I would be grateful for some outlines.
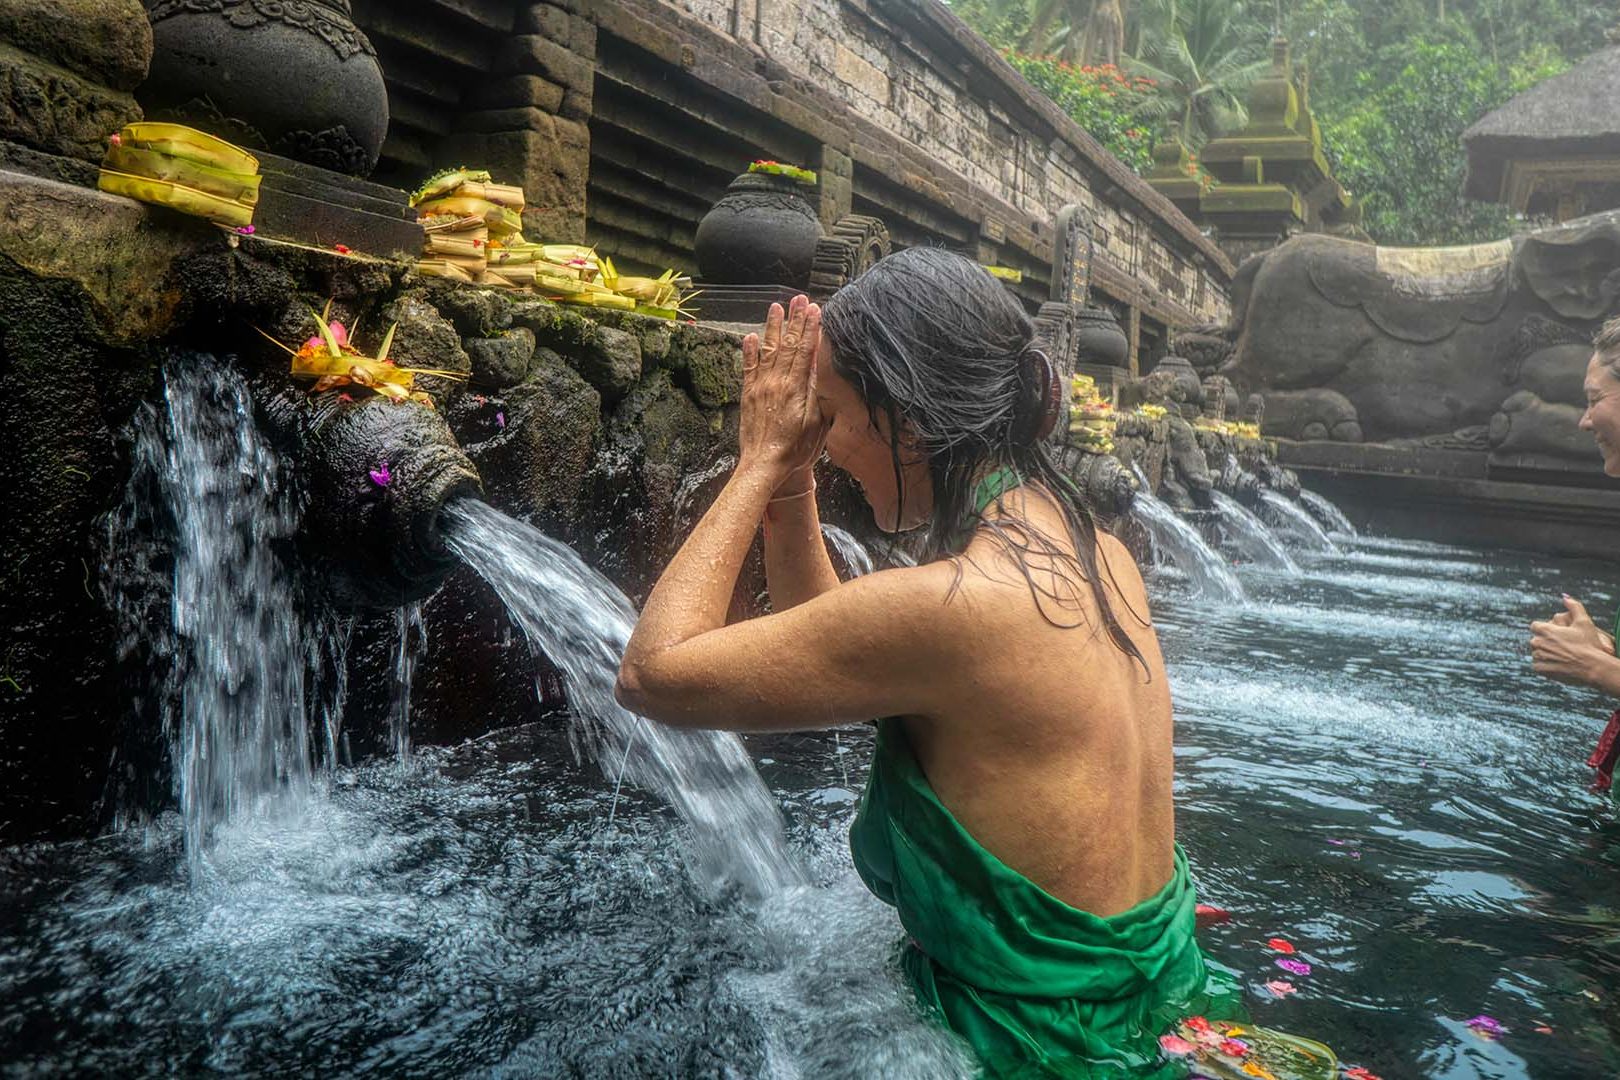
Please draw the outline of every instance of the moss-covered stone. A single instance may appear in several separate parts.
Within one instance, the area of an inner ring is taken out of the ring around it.
[[[611,402],[623,397],[642,375],[642,360],[638,338],[628,332],[609,326],[598,326],[589,343],[577,355],[581,374]]]
[[[388,358],[400,366],[430,368],[471,373],[472,365],[453,326],[439,314],[438,310],[419,295],[409,293],[382,307],[381,317],[384,322],[398,324]],[[442,401],[460,388],[459,382],[434,376],[417,376],[416,386]]]
[[[492,337],[513,326],[513,300],[503,292],[491,289],[476,289],[447,282],[427,293],[432,303],[456,328],[464,337]]]
[[[596,440],[602,424],[600,395],[550,349],[534,351],[531,372],[525,381],[488,395],[463,395],[450,409],[451,424],[483,478],[490,503],[514,515],[565,530],[576,519],[588,488]]]
[[[132,95],[90,82],[68,70],[0,42],[0,137],[17,141],[44,151],[97,162],[104,153],[106,137],[143,115]]]
[[[696,401],[705,407],[714,408],[738,403],[741,392],[741,335],[715,327],[699,325],[682,327],[674,334],[665,365],[678,373]]]
[[[529,375],[535,356],[536,346],[533,332],[525,327],[516,327],[497,337],[465,339],[464,346],[472,365],[470,385],[477,389],[501,389],[521,382]],[[551,350],[546,350],[550,359],[560,360]]]
[[[0,0],[0,40],[60,65],[115,90],[132,91],[145,79],[153,52],[153,34],[141,0],[52,0],[48,4],[35,0]]]

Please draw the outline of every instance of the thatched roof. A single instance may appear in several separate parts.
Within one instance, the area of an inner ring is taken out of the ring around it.
[[[1493,202],[1501,197],[1503,167],[1508,160],[1530,160],[1588,155],[1620,155],[1620,45],[1595,52],[1563,74],[1548,79],[1524,91],[1471,126],[1462,136],[1468,159],[1465,195]]]

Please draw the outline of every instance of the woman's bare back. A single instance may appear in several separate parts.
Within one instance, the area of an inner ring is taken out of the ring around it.
[[[1143,581],[1128,551],[1110,535],[1098,534],[1098,563],[1115,617],[1141,653],[1146,667],[1119,649],[1105,631],[1088,587],[1072,577],[1062,605],[1046,599],[1042,609],[1001,543],[982,529],[961,560],[962,580],[934,633],[971,636],[972,649],[946,648],[942,652],[971,659],[938,671],[951,705],[931,717],[908,717],[905,725],[916,756],[940,799],[984,847],[1010,867],[1071,906],[1105,916],[1123,911],[1158,892],[1172,874],[1173,843],[1171,702],[1163,662],[1148,613]],[[1068,548],[1064,519],[1050,499],[1021,490],[1005,497],[1010,508]]]

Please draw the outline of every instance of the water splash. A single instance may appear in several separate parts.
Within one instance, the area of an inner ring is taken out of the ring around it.
[[[1298,504],[1275,491],[1263,489],[1261,495],[1262,503],[1274,512],[1285,528],[1298,536],[1319,552],[1337,554],[1339,549],[1317,521]]]
[[[672,501],[672,519],[683,523],[695,494],[710,483],[734,469],[737,463],[735,456],[728,454],[722,454],[709,466],[702,470],[691,472],[683,478]]]
[[[1359,532],[1339,507],[1322,495],[1306,489],[1301,489],[1300,500],[1320,521],[1329,533],[1341,535],[1353,538],[1359,536]]]
[[[570,702],[582,722],[576,731],[605,772],[658,794],[674,807],[694,834],[690,869],[698,883],[714,894],[733,882],[756,899],[805,882],[802,870],[788,853],[780,812],[737,735],[725,732],[677,729],[653,723],[622,708],[613,697],[617,670],[637,616],[628,599],[609,581],[588,566],[568,547],[477,500],[461,499],[445,508],[444,533],[449,548],[492,585],[534,651],[541,653],[561,671]]]
[[[1269,527],[1238,501],[1222,492],[1214,491],[1212,495],[1233,544],[1252,562],[1291,574],[1299,574],[1299,568]]]
[[[426,651],[427,641],[422,602],[403,605],[396,611],[396,625],[398,633],[394,673],[394,695],[390,727],[390,744],[396,758],[402,763],[409,762],[411,749],[409,728],[412,687],[416,666]]]
[[[831,543],[847,569],[851,577],[859,577],[873,572],[875,565],[871,554],[859,540],[846,530],[830,523],[822,523],[821,530],[827,541]]]
[[[131,476],[119,520],[132,521],[145,516],[154,530],[124,532],[113,539],[115,565],[150,564],[171,557],[170,628],[161,656],[167,663],[163,728],[170,745],[187,855],[194,879],[203,867],[211,835],[229,819],[262,812],[280,795],[297,802],[309,792],[312,776],[309,750],[308,629],[297,611],[291,578],[277,556],[277,546],[294,532],[297,506],[284,489],[278,457],[258,432],[246,383],[230,366],[205,356],[177,357],[165,367],[163,408],[148,404],[135,418]],[[146,554],[115,550],[122,545],[149,545]]]
[[[1246,597],[1243,587],[1225,560],[1206,543],[1198,531],[1155,495],[1140,466],[1136,464],[1135,469],[1140,485],[1130,513],[1147,530],[1156,559],[1167,559],[1184,573],[1198,593],[1221,601],[1240,602]]]

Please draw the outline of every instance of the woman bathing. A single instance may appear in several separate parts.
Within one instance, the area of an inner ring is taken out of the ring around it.
[[[1610,698],[1620,698],[1620,658],[1616,654],[1616,635],[1620,635],[1620,617],[1616,621],[1614,635],[1598,628],[1582,603],[1566,595],[1563,599],[1565,609],[1547,620],[1531,623],[1531,651],[1534,671],[1554,680],[1597,690]],[[1620,318],[1608,321],[1597,334],[1583,384],[1588,406],[1578,422],[1581,429],[1593,433],[1607,476],[1620,478]],[[1588,762],[1599,771],[1593,788],[1604,792],[1611,788],[1613,771],[1620,760],[1620,710],[1615,711]]]
[[[665,724],[745,730],[816,729],[881,717],[871,777],[850,839],[857,867],[872,890],[896,908],[909,936],[902,964],[920,999],[975,1048],[992,1075],[1115,1075],[1157,1068],[1157,1037],[1205,987],[1205,966],[1194,941],[1194,892],[1173,830],[1171,700],[1141,578],[1127,550],[1093,525],[1074,488],[1053,469],[1040,440],[1054,387],[1025,313],[992,277],[962,256],[916,248],[885,259],[820,309],[800,297],[745,340],[739,466],[653,590],[624,656],[617,690],[624,705]],[[822,452],[860,484],[880,527],[892,531],[927,525],[930,559],[839,584],[821,538],[812,470]],[[727,626],[724,621],[739,569],[762,520],[772,615]]]

